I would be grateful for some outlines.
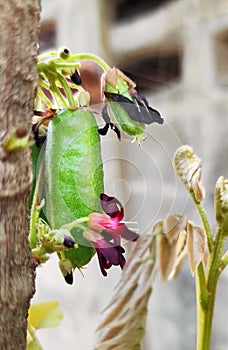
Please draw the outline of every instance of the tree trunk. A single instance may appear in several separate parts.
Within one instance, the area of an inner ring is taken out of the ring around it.
[[[30,300],[34,293],[35,287],[34,281],[35,277],[35,267],[32,260],[28,242],[28,203],[31,185],[31,165],[29,148],[22,150],[5,152],[3,144],[20,125],[20,130],[31,130],[31,122],[37,78],[36,68],[37,42],[40,8],[40,0],[0,0],[0,75],[1,79],[0,88],[0,349],[8,350],[10,349],[21,350],[26,348],[27,314]]]

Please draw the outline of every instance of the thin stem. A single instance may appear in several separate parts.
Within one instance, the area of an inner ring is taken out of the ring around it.
[[[72,68],[76,68],[74,69],[80,68],[80,63],[66,61],[62,61],[62,60],[60,61],[54,60],[50,62],[52,63],[51,64],[57,69],[70,68],[68,69]]]
[[[209,222],[207,216],[201,203],[196,203],[196,205],[198,212],[200,216],[206,233],[208,246],[209,252],[211,252],[214,244],[213,236],[211,230]]]
[[[201,262],[198,267],[196,273],[196,278],[199,282],[199,301],[202,309],[203,307],[204,311],[207,307],[208,305],[208,292],[206,282],[205,274],[202,262]]]
[[[213,315],[216,292],[218,278],[217,274],[217,279],[213,279],[214,283],[208,295],[208,303],[206,309],[202,304],[200,298],[200,280],[198,275],[196,275],[196,280],[197,302],[197,350],[209,350],[210,348],[211,331],[212,325]]]
[[[29,241],[31,250],[32,249],[36,247],[37,243],[37,223],[38,221],[41,208],[42,207],[38,208],[40,203],[39,202],[39,195],[43,182],[44,163],[44,159],[42,159],[41,164],[39,171],[38,177],[37,177],[36,182],[32,203],[30,217],[29,239]]]
[[[65,60],[61,62],[60,63],[59,58],[60,57],[56,58],[56,62],[59,66],[60,68],[63,67],[67,67],[67,63],[76,61],[87,60],[91,60],[95,62],[105,71],[107,71],[111,69],[111,67],[102,59],[98,56],[93,54],[87,53],[79,53],[81,54],[73,55],[72,55]],[[58,52],[51,52],[45,54],[39,55],[39,61],[46,58],[57,56],[58,56]],[[39,62],[38,65],[43,63],[41,62]]]
[[[77,86],[74,82],[73,84],[69,79],[66,79],[66,81],[67,83],[70,88],[78,91],[82,91],[84,92],[85,90],[82,86],[78,85]],[[62,87],[62,86],[57,80],[56,82],[56,86],[58,87]]]
[[[197,314],[198,318],[197,325],[197,350],[210,350],[210,344],[212,325],[216,292],[218,280],[219,276],[221,272],[221,258],[225,242],[225,238],[223,234],[221,227],[217,233],[215,241],[211,251],[208,266],[206,280],[206,284],[208,295],[208,302],[205,309],[201,303],[201,295],[199,295],[201,285],[201,281],[198,273],[196,282],[197,288]]]
[[[72,92],[64,78],[63,78],[61,74],[57,73],[57,78],[61,84],[64,90],[69,103],[69,106],[74,107],[75,105],[74,97],[73,96]]]
[[[41,78],[39,82],[40,86],[41,86],[45,88],[45,89],[49,91],[50,89],[50,84],[49,84],[42,79]]]
[[[59,108],[61,109],[63,105],[66,109],[67,107],[67,103],[60,91],[54,82],[53,82],[50,87],[50,91],[51,91],[55,99],[56,103],[58,107]]]
[[[93,54],[86,53],[83,53],[79,54],[70,56],[67,60],[68,62],[78,60],[91,60],[97,63],[105,72],[110,70],[111,68],[105,61],[98,56],[97,56]]]
[[[220,267],[221,271],[227,266],[228,262],[228,250],[224,255],[221,260]]]
[[[200,288],[201,283],[199,274],[197,269],[195,278],[196,286],[196,301],[197,319],[197,350],[201,350],[203,345],[203,339],[201,335],[203,334],[203,330],[205,317],[205,311],[201,303],[201,286]]]
[[[89,218],[87,217],[83,217],[78,219],[77,219],[69,223],[65,224],[60,228],[65,229],[69,231],[74,228],[79,228],[83,230],[85,229],[85,226],[80,224],[87,222],[88,222]]]
[[[103,59],[96,55],[95,55],[88,53],[79,53],[81,54],[73,55],[71,56],[61,62],[59,58],[60,57],[56,58],[56,63],[53,59],[53,63],[57,65],[59,67],[57,68],[62,68],[73,67],[74,65],[70,65],[67,63],[76,61],[90,60],[95,62],[106,72],[110,70],[111,68]],[[58,56],[58,52],[54,51],[46,54],[40,55],[39,56],[39,61],[43,59],[51,57]],[[38,67],[43,64],[43,62],[39,62],[38,65]],[[77,63],[75,62],[75,67],[76,69],[77,67]]]
[[[38,58],[40,60],[47,58],[54,57],[52,56],[56,56],[59,54],[55,51],[51,51],[53,52],[49,52],[42,54],[39,55]]]

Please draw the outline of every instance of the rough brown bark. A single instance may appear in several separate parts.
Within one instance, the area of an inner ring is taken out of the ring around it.
[[[28,241],[28,205],[31,183],[30,151],[27,149],[9,154],[5,153],[1,144],[21,123],[29,130],[31,121],[37,77],[36,68],[37,42],[40,7],[40,0],[10,0],[6,1],[0,0],[0,74],[1,78],[0,89],[0,350],[21,350],[26,348],[26,322],[29,303],[34,291],[35,266],[32,262]]]

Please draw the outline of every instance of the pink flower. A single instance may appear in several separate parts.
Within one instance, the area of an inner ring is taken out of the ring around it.
[[[105,276],[107,275],[106,269],[108,269],[113,265],[119,265],[122,269],[126,261],[123,255],[125,251],[121,244],[121,237],[129,241],[135,241],[138,239],[139,235],[132,231],[128,229],[126,225],[121,222],[124,216],[124,211],[122,205],[116,198],[107,196],[109,195],[104,194],[100,195],[101,202],[101,206],[105,213],[105,214],[94,212],[89,215],[88,228],[83,235],[94,247],[96,249],[102,274]]]
[[[124,216],[124,210],[120,202],[114,197],[110,197],[104,193],[100,195],[101,202],[101,206],[105,214],[99,213],[94,212],[89,215],[89,223],[88,223],[90,227],[95,229],[102,230],[109,234],[113,237],[115,244],[119,245],[121,237],[129,241],[136,241],[139,235],[132,231],[128,229],[128,228],[125,224],[121,222]]]

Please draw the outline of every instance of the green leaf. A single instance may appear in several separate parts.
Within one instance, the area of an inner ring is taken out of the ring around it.
[[[85,245],[80,245],[79,243],[78,248],[72,248],[64,252],[64,256],[71,261],[73,268],[80,268],[84,266],[89,263],[90,259],[91,260],[95,253],[96,252],[94,248],[93,247],[89,247]]]
[[[35,336],[34,336],[32,340],[28,343],[27,342],[26,350],[43,350],[40,344]]]
[[[34,328],[36,329],[45,328],[49,328],[58,326],[61,321],[63,316],[59,306],[59,304],[56,300],[51,302],[47,302],[31,305],[29,309],[28,319],[28,323]]]

